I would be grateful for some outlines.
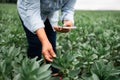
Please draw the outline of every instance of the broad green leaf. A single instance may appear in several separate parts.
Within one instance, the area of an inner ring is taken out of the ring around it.
[[[79,74],[80,73],[80,69],[75,69],[77,70],[73,70],[69,72],[69,76],[73,78]]]
[[[12,54],[13,49],[14,51],[15,46],[11,46],[13,47],[10,47],[8,55],[9,53],[9,55]]]
[[[39,80],[41,80],[50,76],[51,75],[51,71],[47,70],[49,71],[42,72],[44,73],[38,74],[40,75],[38,79]]]
[[[57,77],[53,77],[49,80],[59,80],[60,77],[59,76]]]
[[[20,74],[16,74],[18,75],[14,76],[13,80],[22,80],[20,78]]]
[[[63,80],[70,80],[68,79],[70,78],[67,77],[63,78]]]
[[[54,67],[61,70],[64,68],[62,66],[57,64],[53,62],[52,65]]]
[[[42,65],[39,69],[40,72],[38,73],[40,74],[48,70],[51,65],[49,64],[45,64],[47,65]]]
[[[92,73],[92,79],[95,80],[100,80],[98,76],[96,74]]]

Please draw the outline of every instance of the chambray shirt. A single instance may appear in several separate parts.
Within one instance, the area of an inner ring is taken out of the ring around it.
[[[37,29],[45,27],[44,22],[46,19],[47,18],[48,18],[52,26],[52,27],[56,25],[58,25],[59,15],[60,11],[61,13],[60,19],[63,21],[64,20],[69,20],[73,22],[74,24],[74,7],[76,0],[18,0],[17,5],[18,11],[21,18],[23,22],[27,29],[34,33],[35,33],[35,32]]]

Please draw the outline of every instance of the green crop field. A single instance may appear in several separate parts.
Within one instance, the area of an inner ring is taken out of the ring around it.
[[[75,26],[77,26],[77,29],[73,30],[71,30],[71,32],[64,34],[66,33],[58,33],[57,36],[57,56],[54,60],[54,62],[50,64],[46,64],[44,60],[36,61],[36,58],[32,59],[29,59],[26,57],[27,43],[24,31],[20,22],[16,7],[16,5],[12,4],[0,4],[0,80],[59,80],[59,77],[52,77],[51,75],[51,71],[49,68],[51,65],[59,69],[59,73],[63,78],[63,80],[120,80],[120,11],[75,11]]]

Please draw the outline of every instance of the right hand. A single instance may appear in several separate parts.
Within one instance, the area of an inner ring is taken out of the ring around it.
[[[45,59],[50,62],[53,62],[52,58],[56,57],[56,55],[54,51],[50,42],[48,41],[46,41],[42,46],[42,53]]]
[[[54,52],[51,44],[48,39],[46,34],[44,28],[39,28],[40,29],[36,30],[36,33],[38,37],[41,42],[42,46],[42,53],[44,57],[47,61],[52,62],[53,61],[52,58],[57,56],[55,54]]]

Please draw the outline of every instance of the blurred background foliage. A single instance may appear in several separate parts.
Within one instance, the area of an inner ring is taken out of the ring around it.
[[[0,0],[0,3],[16,3],[18,1],[16,0]]]

